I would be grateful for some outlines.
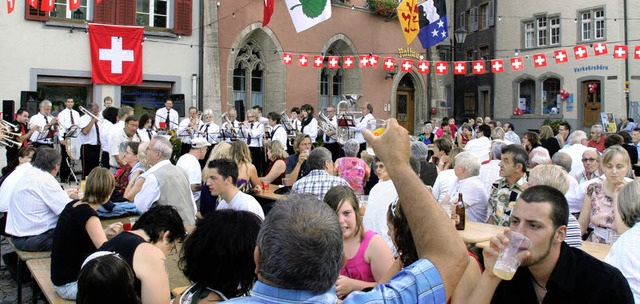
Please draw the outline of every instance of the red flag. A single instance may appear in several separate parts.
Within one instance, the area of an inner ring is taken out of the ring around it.
[[[619,59],[626,59],[628,55],[628,47],[625,45],[615,45],[614,48],[613,57]]]
[[[511,63],[511,66],[512,70],[517,71],[515,70],[520,70],[524,69],[524,64],[522,60],[522,57],[515,57],[510,59]]]
[[[378,55],[370,55],[369,58],[369,63],[370,67],[375,68],[377,68],[378,67],[379,57]]]
[[[80,7],[81,1],[79,0],[69,0],[69,11],[73,12],[74,11]]]
[[[339,68],[339,56],[329,56],[328,63],[328,67],[332,69],[333,69]]]
[[[359,67],[361,68],[365,68],[369,67],[369,56],[367,55],[363,55],[359,56]]]
[[[634,57],[634,59],[640,59],[640,46],[635,46]]]
[[[423,60],[419,60],[417,68],[418,68],[418,73],[423,74],[428,74],[430,70],[430,65],[429,61]]]
[[[413,64],[413,60],[405,59],[403,61],[402,59],[401,70],[403,72],[408,72],[406,73],[412,72]]]
[[[264,4],[263,19],[262,26],[265,27],[270,21],[271,17],[273,14],[275,6],[274,0],[263,0]]]
[[[27,3],[32,7],[37,10],[38,8],[38,4],[37,0],[27,0]],[[14,5],[15,7],[15,4]]]
[[[534,60],[534,67],[538,68],[547,66],[547,62],[546,55],[547,54],[541,53],[537,54],[534,54],[533,56]]]
[[[554,57],[556,61],[556,64],[559,64],[567,62],[568,57],[567,53],[565,49],[560,49],[562,50],[558,50],[554,51]]]
[[[486,64],[484,60],[477,60],[473,62],[473,74],[484,74],[486,70]]]
[[[293,57],[292,53],[286,52],[283,53],[282,63],[288,65],[292,63]]]
[[[15,0],[7,0],[7,9],[9,15],[14,9],[15,7]]]
[[[500,73],[504,72],[504,61],[501,59],[493,59],[495,60],[491,60],[491,65],[492,73]]]
[[[389,57],[385,57],[384,62],[384,69],[387,70],[393,70],[395,66],[395,58]]]
[[[97,84],[119,84],[126,85],[142,83],[142,43],[144,31],[143,27],[89,24],[89,35],[92,69],[92,81]]]
[[[437,62],[436,63],[436,68],[435,66],[436,71],[436,75],[437,74],[443,75],[448,73],[448,63],[445,61],[439,61]]]
[[[40,7],[40,10],[43,11],[49,12],[53,10],[55,5],[55,0],[42,0]]]
[[[299,56],[298,65],[302,67],[307,67],[308,65],[308,55],[303,54],[299,54]]]
[[[355,61],[355,57],[353,56],[344,56],[343,59],[343,66],[344,68],[348,68],[350,69],[354,67]]]
[[[606,43],[595,43],[597,44],[593,45],[594,52],[596,56],[600,56],[603,55],[608,54],[608,47]]]
[[[322,56],[314,56],[313,66],[316,68],[322,68],[324,65],[324,57]]]
[[[467,65],[466,61],[458,61],[454,62],[454,73],[455,75],[466,74],[467,69]]]
[[[588,58],[588,53],[586,47],[587,46],[581,45],[577,46],[576,46],[572,49],[574,49],[574,54],[576,59],[581,59]]]

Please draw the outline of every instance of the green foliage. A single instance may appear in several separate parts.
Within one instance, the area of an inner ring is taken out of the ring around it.
[[[390,15],[394,13],[399,3],[395,0],[366,0],[369,10],[370,10],[375,13],[385,17]]]
[[[557,134],[559,129],[559,125],[562,123],[567,123],[567,121],[556,119],[554,119],[546,118],[542,125],[550,125],[554,132],[554,134]]]
[[[321,15],[326,5],[328,0],[300,0],[301,3],[297,5],[291,6],[290,11],[299,6],[302,6],[303,14],[308,17],[311,18],[315,18]]]

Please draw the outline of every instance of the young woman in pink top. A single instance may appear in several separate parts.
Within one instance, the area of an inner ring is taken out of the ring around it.
[[[325,202],[336,211],[343,232],[344,254],[347,259],[346,265],[344,266],[336,283],[337,296],[343,298],[353,291],[375,286],[388,270],[393,263],[393,254],[382,238],[373,231],[366,231],[362,225],[358,201],[352,189],[346,186],[336,186],[327,192],[324,198]]]

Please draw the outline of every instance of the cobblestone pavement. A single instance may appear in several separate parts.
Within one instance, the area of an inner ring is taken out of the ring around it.
[[[12,304],[17,303],[17,295],[16,282],[11,279],[9,272],[4,264],[3,260],[0,265],[0,304]],[[32,297],[31,283],[26,283],[28,284],[23,284],[22,293],[22,303],[31,303]],[[12,251],[7,241],[2,237],[1,246],[1,250],[2,254]],[[39,299],[38,299],[38,303],[47,303]]]

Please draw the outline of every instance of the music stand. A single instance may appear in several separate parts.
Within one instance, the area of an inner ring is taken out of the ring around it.
[[[342,116],[344,117],[338,118],[337,123],[339,127],[355,127],[354,118],[352,117],[346,116]]]
[[[52,139],[55,137],[55,133],[57,133],[57,130],[51,130],[51,126],[48,130],[40,130],[37,139],[37,141],[42,141],[48,139]],[[53,131],[55,132],[52,132]]]
[[[65,133],[64,138],[77,138],[78,134],[79,134],[80,128],[76,125],[71,125]]]

